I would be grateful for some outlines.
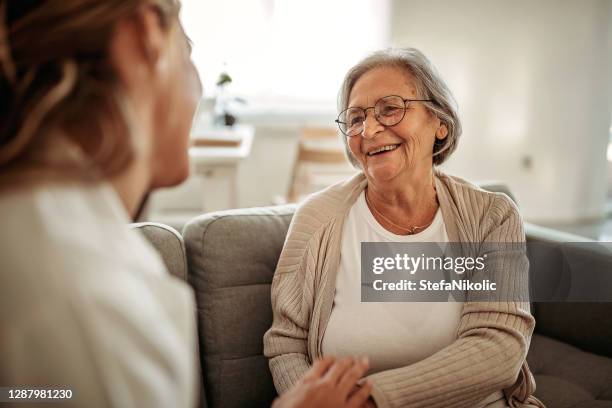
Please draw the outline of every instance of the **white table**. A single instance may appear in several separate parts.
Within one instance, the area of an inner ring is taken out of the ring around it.
[[[245,125],[237,125],[230,128],[219,128],[197,129],[194,133],[193,137],[216,141],[240,142],[237,146],[224,147],[190,147],[189,152],[190,160],[194,166],[195,176],[201,178],[203,195],[202,211],[213,211],[230,208],[236,208],[238,204],[238,164],[250,155],[254,134],[254,127]],[[224,182],[228,188],[228,195],[226,200],[212,199],[212,194],[216,194]]]
[[[235,146],[225,147],[192,147],[188,150],[192,168],[192,174],[184,183],[177,187],[161,189],[153,193],[150,198],[148,215],[147,219],[163,223],[180,228],[188,220],[202,213],[223,210],[238,207],[238,170],[240,163],[250,155],[255,129],[251,126],[239,125],[231,128],[202,128],[196,129],[192,136],[224,142],[231,141],[238,142]]]

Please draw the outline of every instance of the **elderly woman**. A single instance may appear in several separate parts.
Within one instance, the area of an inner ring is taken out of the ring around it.
[[[509,301],[479,302],[468,292],[466,302],[432,303],[360,303],[360,242],[469,242],[486,243],[525,242],[520,214],[507,196],[484,191],[466,181],[445,174],[437,169],[456,149],[461,129],[450,91],[425,56],[416,49],[390,49],[375,53],[354,66],[346,76],[339,95],[339,125],[350,162],[361,171],[355,177],[311,196],[295,213],[277,268],[272,286],[273,325],[264,338],[265,349],[277,390],[282,394],[304,375],[313,361],[323,356],[366,355],[370,361],[369,381],[374,385],[369,405],[381,407],[468,407],[543,406],[532,394],[536,386],[525,360],[534,326],[528,303],[511,300],[525,298],[528,262],[523,252],[511,256],[490,254],[489,265],[508,278],[516,293],[510,293]]]

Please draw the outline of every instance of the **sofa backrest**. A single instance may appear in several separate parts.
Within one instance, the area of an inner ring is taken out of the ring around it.
[[[184,281],[188,279],[186,252],[184,244],[183,237],[173,228],[163,224],[151,222],[132,223],[129,227],[141,233],[158,252],[170,274]],[[200,408],[206,408],[204,384],[200,381],[200,399],[202,403]]]
[[[160,254],[166,267],[171,274],[186,281],[187,279],[187,269],[186,254],[182,236],[174,229],[168,226],[162,224],[150,222],[133,223],[129,227],[141,232],[144,236]]]
[[[183,232],[187,253],[189,275],[188,279],[196,292],[202,369],[206,388],[206,397],[209,407],[267,407],[276,395],[267,361],[263,354],[263,336],[272,323],[270,287],[274,272],[295,207],[290,205],[264,208],[233,210],[203,215],[188,223]],[[560,339],[589,351],[612,356],[612,303],[589,304],[559,303],[541,303],[535,309],[537,332]],[[526,227],[527,241],[565,242],[569,235],[546,229]],[[612,257],[598,261],[612,263]]]
[[[572,273],[590,274],[594,276],[582,276],[583,281],[599,281],[607,294],[603,297],[609,301],[612,288],[612,253],[608,250],[600,248],[594,241],[584,237],[525,222],[525,234],[530,248],[540,248],[535,251],[529,251],[531,280],[544,274],[554,274],[562,277],[561,269],[568,267],[568,258],[571,258],[571,263],[580,263]],[[536,333],[558,339],[587,351],[606,356],[612,357],[612,302],[540,302],[532,304],[532,312],[536,319]],[[516,202],[515,198],[505,184],[497,182],[479,184],[481,188],[489,191],[504,193]],[[547,247],[549,251],[542,251],[543,246]]]
[[[189,222],[185,227],[183,233],[186,245],[189,269],[189,281],[195,290],[197,304],[201,362],[206,390],[206,398],[209,407],[260,407],[269,406],[276,395],[267,360],[263,355],[263,336],[272,324],[270,286],[294,209],[293,205],[256,209],[234,210],[204,215]]]
[[[612,289],[612,253],[607,244],[601,245],[597,242],[573,239],[561,233],[555,239],[555,234],[548,231],[526,228],[527,241],[532,249],[529,253],[531,280],[546,275],[561,278],[566,282],[555,282],[560,287],[565,287],[565,292],[560,294],[563,298],[571,288],[575,288],[587,283],[581,291],[594,297],[598,296],[607,301],[597,302],[540,302],[534,303],[533,313],[536,319],[536,333],[557,339],[586,351],[612,358],[612,302],[610,302]],[[544,277],[543,282],[550,282],[550,291],[555,290],[552,279]]]

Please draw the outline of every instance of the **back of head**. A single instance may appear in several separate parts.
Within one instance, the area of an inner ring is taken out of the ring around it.
[[[111,176],[125,169],[133,159],[139,148],[130,131],[129,109],[121,95],[118,76],[109,59],[109,46],[117,20],[127,17],[145,3],[154,5],[158,11],[162,24],[170,24],[177,19],[179,6],[176,0],[0,0],[0,186],[50,178],[66,178],[97,179]]]

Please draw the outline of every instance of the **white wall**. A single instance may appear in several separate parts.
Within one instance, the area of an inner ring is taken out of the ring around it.
[[[239,207],[263,206],[272,205],[275,197],[286,197],[290,182],[297,149],[299,131],[298,127],[270,126],[256,126],[255,135],[250,156],[241,163],[239,169],[238,187],[239,195],[238,199]]]
[[[417,47],[430,57],[455,94],[459,104],[464,130],[459,149],[446,166],[447,171],[474,180],[504,180],[516,194],[525,218],[532,221],[570,221],[601,216],[604,212],[607,185],[606,152],[612,108],[612,2],[607,0],[568,1],[552,0],[527,1],[477,0],[464,1],[442,0],[437,1],[393,0],[391,38],[394,45]]]
[[[264,206],[271,205],[275,197],[286,197],[288,193],[298,148],[299,135],[302,127],[307,126],[317,126],[326,127],[334,124],[335,112],[324,108],[319,110],[307,109],[299,112],[259,111],[243,112],[240,116],[240,121],[255,126],[255,135],[250,156],[241,163],[239,169],[238,187],[239,193],[238,201],[240,207]]]

